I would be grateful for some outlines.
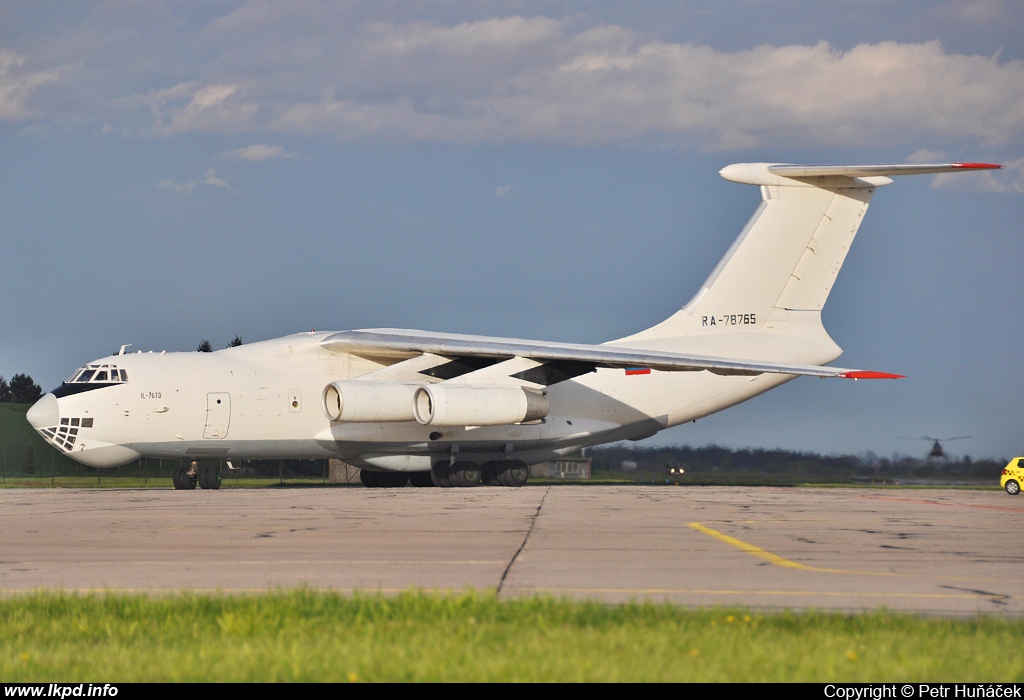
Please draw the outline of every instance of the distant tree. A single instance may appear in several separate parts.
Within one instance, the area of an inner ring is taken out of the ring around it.
[[[23,374],[14,374],[9,383],[10,401],[14,403],[34,403],[40,399],[43,393],[41,387],[35,383],[29,375]]]
[[[10,402],[10,390],[9,386],[7,382],[1,374],[0,377],[0,402]]]
[[[212,347],[209,341],[204,339],[200,343],[197,348],[196,352],[212,352]]]
[[[242,346],[243,342],[240,336],[236,335],[232,341],[227,345],[228,348]]]

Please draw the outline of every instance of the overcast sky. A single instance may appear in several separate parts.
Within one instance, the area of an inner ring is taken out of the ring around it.
[[[45,3],[7,0],[0,5],[0,300],[0,375],[26,372],[50,389],[79,365],[132,342],[132,350],[193,350],[202,338],[222,348],[238,333],[246,343],[304,330],[386,326],[596,343],[652,326],[689,300],[760,201],[757,189],[723,181],[716,172],[729,162],[918,162],[954,160],[1000,162],[1008,167],[996,173],[902,179],[878,192],[823,314],[829,331],[846,352],[839,364],[907,374],[900,382],[797,380],[749,403],[652,439],[657,442],[777,447],[818,451],[924,454],[930,445],[903,437],[974,435],[948,445],[951,453],[998,457],[1024,454],[1024,8],[1019,0],[914,1],[898,0],[681,2],[367,2],[261,1]]]

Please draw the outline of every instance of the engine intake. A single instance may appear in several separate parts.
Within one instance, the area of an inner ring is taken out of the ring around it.
[[[359,381],[339,381],[327,385],[324,390],[322,400],[324,413],[331,421],[342,422],[391,422],[412,421],[414,417],[413,405],[415,392],[419,386],[394,382]]]
[[[517,387],[478,386],[434,384],[416,387],[412,404],[415,419],[422,425],[441,426],[473,426],[514,424],[544,418],[550,410],[550,403],[546,396]]]

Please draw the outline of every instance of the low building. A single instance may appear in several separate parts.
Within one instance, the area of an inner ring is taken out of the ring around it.
[[[545,462],[530,466],[530,477],[545,478],[589,480],[591,476],[591,460],[588,456],[580,458],[566,458]]]

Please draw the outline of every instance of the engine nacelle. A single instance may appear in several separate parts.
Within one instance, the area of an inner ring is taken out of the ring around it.
[[[421,424],[436,426],[475,426],[512,424],[544,418],[550,410],[550,404],[546,396],[517,387],[479,386],[441,384],[419,386],[415,391],[413,406],[415,419]]]
[[[362,381],[340,381],[326,385],[322,398],[324,413],[331,421],[342,422],[397,422],[414,420],[413,406],[415,393],[419,386],[394,382]]]

